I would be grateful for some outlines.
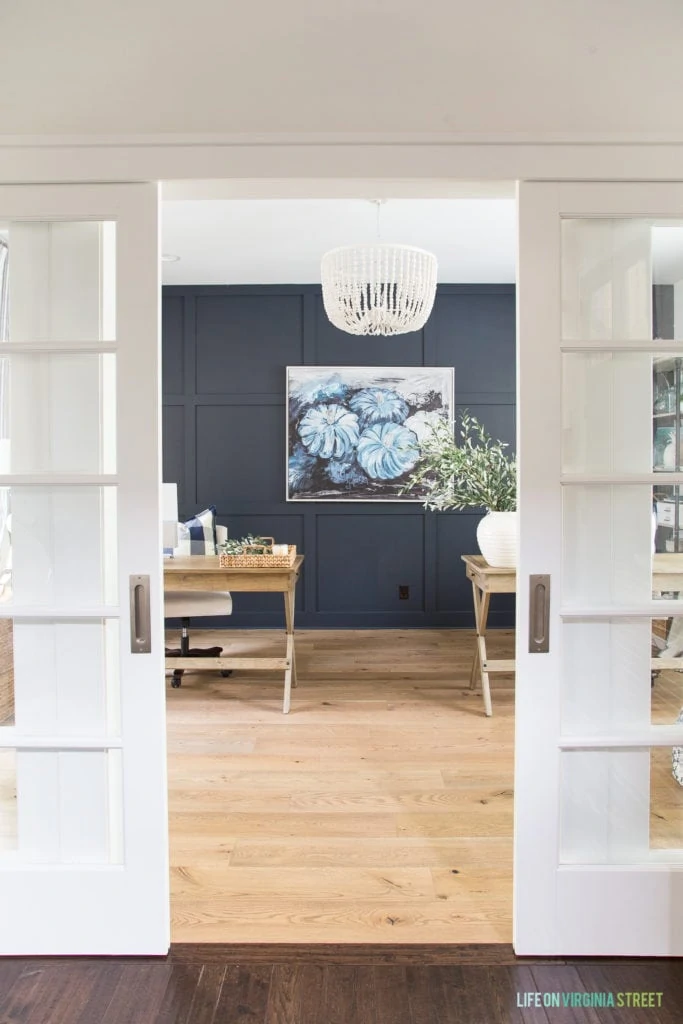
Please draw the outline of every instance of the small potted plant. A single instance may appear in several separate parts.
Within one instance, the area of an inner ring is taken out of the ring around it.
[[[491,437],[475,417],[464,411],[455,424],[444,419],[431,424],[422,440],[420,459],[403,492],[420,489],[424,507],[437,511],[458,510],[468,508],[485,508],[487,513],[477,526],[477,540],[482,554],[490,566],[498,567],[516,567],[518,527],[516,505],[517,470],[515,458],[506,451],[508,445]]]

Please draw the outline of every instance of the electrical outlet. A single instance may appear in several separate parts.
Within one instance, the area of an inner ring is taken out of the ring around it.
[[[398,585],[398,595],[400,600],[408,600],[410,596],[410,587],[407,585]]]

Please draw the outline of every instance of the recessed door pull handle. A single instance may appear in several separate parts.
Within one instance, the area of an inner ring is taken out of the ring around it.
[[[130,575],[129,580],[130,611],[131,653],[151,653],[150,582],[150,577],[146,575]]]
[[[549,653],[549,622],[550,600],[550,575],[530,575],[529,605],[529,653]]]

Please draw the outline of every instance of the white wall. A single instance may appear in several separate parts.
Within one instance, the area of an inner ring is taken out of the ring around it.
[[[678,0],[424,0],[343,0],[271,0],[240,4],[216,0],[117,0],[107,3],[84,0],[17,0],[0,4],[0,134],[299,133],[527,133],[536,138],[589,135],[607,138],[620,134],[683,136],[683,4]]]

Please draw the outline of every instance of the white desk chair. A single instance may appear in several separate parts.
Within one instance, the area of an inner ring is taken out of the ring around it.
[[[181,618],[181,630],[180,651],[175,654],[181,657],[219,656],[223,648],[217,647],[191,650],[189,632],[191,618],[211,616],[220,617],[232,614],[232,600],[229,592],[206,592],[164,591],[164,610],[165,618]],[[180,687],[184,669],[174,669],[171,685],[175,688]],[[224,526],[216,525],[216,538],[219,545],[227,539],[227,530]],[[231,675],[231,670],[222,670],[220,674],[225,678]]]

